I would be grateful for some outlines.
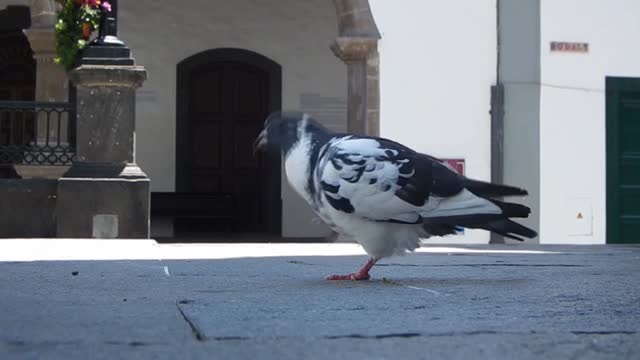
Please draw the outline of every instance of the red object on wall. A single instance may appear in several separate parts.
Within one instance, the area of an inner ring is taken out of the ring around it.
[[[463,159],[442,159],[442,161],[449,165],[452,168],[461,175],[465,175],[465,160]]]
[[[465,160],[463,159],[441,159],[442,161],[453,169],[459,174],[464,176],[465,172]],[[455,232],[458,235],[464,235],[464,231],[465,232],[463,227],[457,226]]]

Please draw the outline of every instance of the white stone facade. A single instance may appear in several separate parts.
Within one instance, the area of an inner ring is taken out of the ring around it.
[[[455,0],[446,2],[370,0],[371,9],[382,38],[378,44],[380,75],[380,134],[441,158],[465,158],[465,175],[490,181],[492,165],[491,106],[490,87],[497,84],[504,85],[504,183],[527,188],[532,195],[523,201],[533,208],[533,215],[522,223],[540,231],[540,237],[531,242],[587,244],[606,243],[605,77],[610,76],[640,77],[640,51],[636,45],[640,35],[640,2],[633,0]],[[176,172],[176,66],[181,60],[207,50],[219,48],[238,48],[256,52],[282,65],[282,109],[304,109],[337,131],[347,129],[347,66],[328,49],[338,35],[335,5],[329,0],[248,0],[220,1],[195,0],[188,2],[120,1],[118,35],[131,49],[137,63],[146,67],[149,75],[137,98],[137,162],[151,178],[151,191],[174,191]],[[315,237],[328,235],[328,231],[283,180],[282,236],[287,237]],[[488,232],[468,230],[463,236],[435,242],[488,243]],[[551,52],[550,43],[556,41],[588,43],[587,52]],[[30,5],[32,1],[0,0],[0,10],[10,4]],[[576,223],[576,213],[584,214]]]

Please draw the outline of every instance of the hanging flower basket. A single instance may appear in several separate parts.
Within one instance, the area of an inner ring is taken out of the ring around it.
[[[86,47],[92,34],[98,30],[101,16],[105,13],[111,11],[111,6],[108,0],[55,0],[63,6],[58,13],[58,20],[55,26],[56,54],[55,62],[65,67],[67,70],[73,67],[80,51]]]

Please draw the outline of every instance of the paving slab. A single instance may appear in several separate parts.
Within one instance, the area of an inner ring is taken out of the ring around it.
[[[5,359],[223,358],[228,359],[349,359],[366,357],[376,359],[466,359],[470,358],[507,359],[573,358],[580,359],[640,359],[640,246],[501,246],[429,247],[416,254],[384,260],[373,269],[371,282],[335,282],[322,280],[326,274],[353,272],[367,259],[348,244],[275,244],[237,244],[252,257],[244,258],[229,245],[153,245],[150,249],[139,243],[94,243],[94,253],[89,241],[82,244],[86,251],[73,253],[73,260],[51,261],[51,257],[65,242],[32,243],[29,262],[23,250],[0,242],[0,358]],[[112,260],[98,260],[108,252]]]

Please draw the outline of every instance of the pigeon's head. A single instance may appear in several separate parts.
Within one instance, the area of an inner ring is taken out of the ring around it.
[[[275,148],[280,150],[284,153],[288,152],[302,137],[310,134],[324,131],[321,125],[311,118],[308,114],[300,112],[274,112],[265,119],[264,129],[258,136],[254,143],[254,152],[271,148]]]

